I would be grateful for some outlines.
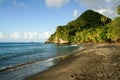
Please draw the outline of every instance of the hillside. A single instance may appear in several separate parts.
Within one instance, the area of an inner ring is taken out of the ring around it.
[[[88,10],[86,11],[82,14],[75,20],[68,23],[67,25],[63,26],[58,26],[54,34],[51,35],[47,42],[50,43],[82,43],[97,42],[106,42],[107,40],[105,35],[103,35],[107,32],[103,31],[102,30],[108,27],[104,26],[112,21],[111,20],[111,19],[99,13],[92,10]]]

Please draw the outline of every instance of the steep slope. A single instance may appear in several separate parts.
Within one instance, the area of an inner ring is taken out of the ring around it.
[[[110,22],[112,20],[103,15],[99,13],[92,10],[88,10],[86,11],[82,14],[75,20],[71,22],[71,24],[75,24],[73,23],[77,24],[73,26],[77,26],[76,25],[83,27],[85,28],[96,27],[103,25],[103,22],[101,22],[101,17],[103,17],[103,16],[107,18],[106,22],[104,23],[106,24]]]
[[[86,11],[75,20],[68,23],[67,25],[63,26],[58,26],[55,33],[51,35],[47,42],[50,43],[74,43],[78,42],[76,38],[77,35],[78,37],[78,33],[81,32],[86,31],[84,30],[89,30],[98,28],[110,22],[112,20],[99,13],[92,10],[88,10]],[[101,21],[101,17],[104,17],[106,20],[103,22]],[[88,40],[89,43],[91,40]]]

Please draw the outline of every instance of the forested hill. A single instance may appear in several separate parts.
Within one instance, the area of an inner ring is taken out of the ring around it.
[[[105,42],[114,41],[111,39],[110,38],[111,35],[110,34],[106,34],[111,30],[108,29],[111,29],[107,26],[105,25],[108,24],[113,23],[111,19],[99,13],[92,10],[88,10],[86,11],[82,14],[75,20],[68,23],[67,25],[63,26],[58,26],[54,34],[51,35],[47,42],[50,43],[92,43]]]

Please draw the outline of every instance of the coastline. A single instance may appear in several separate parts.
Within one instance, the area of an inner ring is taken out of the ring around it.
[[[119,75],[120,76],[120,45],[111,44],[103,43],[101,44],[83,44],[81,45],[85,48],[82,50],[77,52],[69,58],[65,60],[61,61],[56,65],[52,67],[46,71],[43,72],[29,77],[24,80],[68,80],[98,80],[96,79],[103,80],[118,80],[120,79]]]

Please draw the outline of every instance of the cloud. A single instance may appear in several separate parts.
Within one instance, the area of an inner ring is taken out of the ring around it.
[[[105,15],[111,18],[115,17],[116,16],[117,16],[116,10],[118,5],[120,4],[120,0],[76,0],[74,1],[81,4],[79,5],[82,5],[88,8],[88,9],[92,9]]]
[[[49,32],[40,33],[34,32],[24,32],[22,33],[18,32],[14,32],[9,34],[4,33],[0,33],[0,41],[9,41],[7,42],[12,41],[40,41],[38,42],[42,41],[45,41],[50,37],[51,33]]]
[[[0,39],[4,39],[5,37],[6,36],[2,33],[0,33]]]
[[[16,40],[21,38],[21,36],[20,32],[13,32],[15,33],[11,33],[9,36],[10,39],[15,39]]]
[[[50,37],[51,33],[49,32],[45,32],[39,35],[40,40],[41,39],[48,39]]]
[[[24,32],[23,34],[23,38],[26,39],[30,40],[31,38],[31,40],[44,39],[48,39],[49,38],[51,33],[47,32],[42,33],[40,34],[36,32]]]
[[[74,19],[75,18],[79,17],[80,14],[79,14],[78,10],[74,10],[73,15]]]
[[[63,6],[69,2],[69,0],[45,0],[46,5],[49,7],[53,7],[58,8]]]
[[[21,2],[22,1],[13,0],[12,2],[14,6],[19,6],[24,8],[26,6],[25,3]]]
[[[96,10],[96,11],[102,14],[111,15],[114,13],[112,9],[100,9]]]
[[[40,35],[36,32],[24,32],[23,34],[23,38],[29,40],[34,40],[38,39],[38,35]]]

